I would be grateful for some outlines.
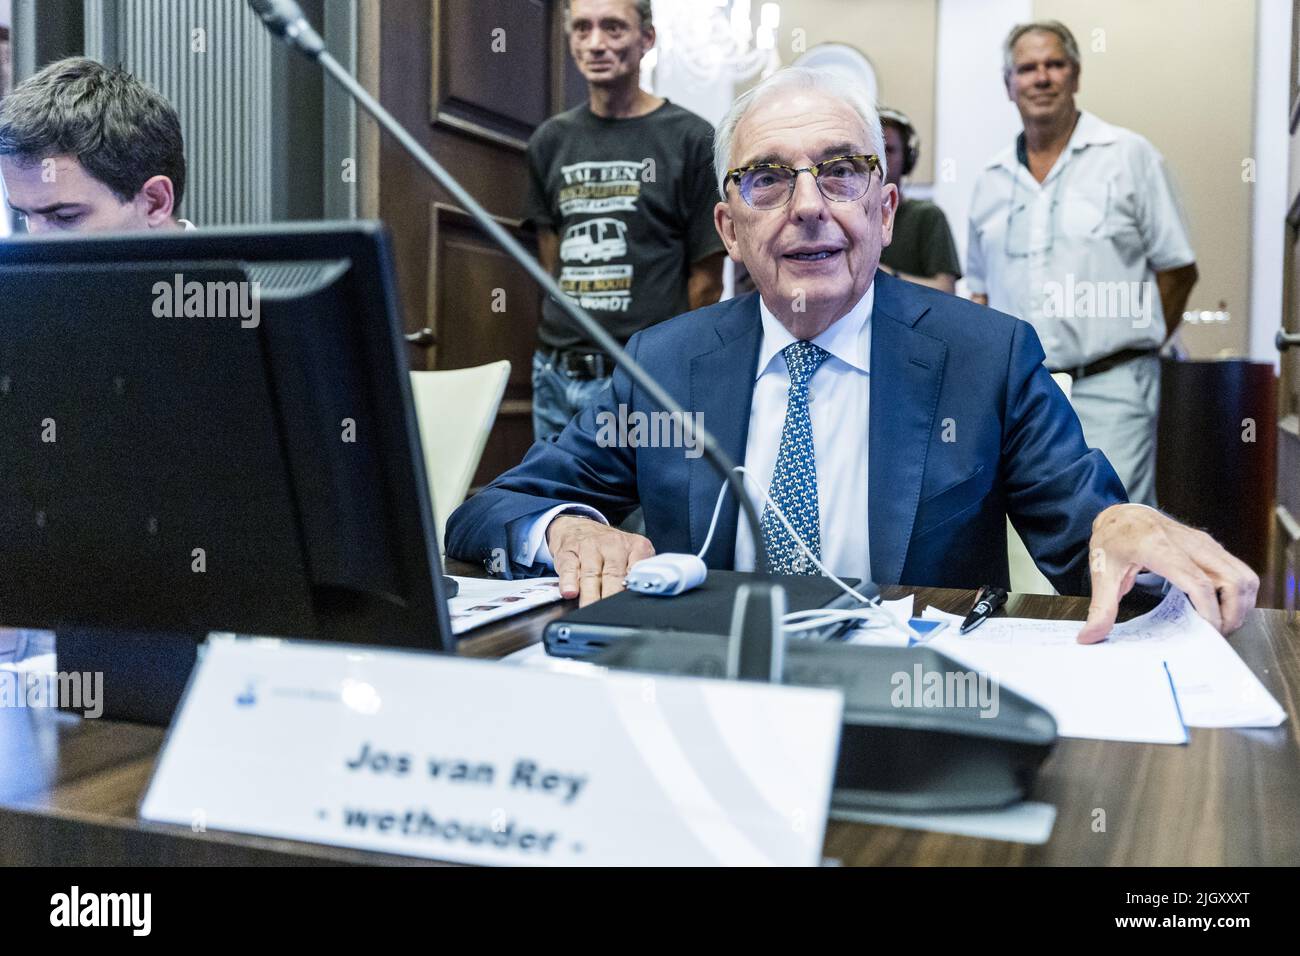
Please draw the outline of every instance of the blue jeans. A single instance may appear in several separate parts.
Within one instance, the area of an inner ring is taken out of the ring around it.
[[[542,440],[559,434],[573,417],[585,408],[597,402],[612,385],[612,376],[583,380],[568,377],[553,366],[548,354],[538,350],[533,355],[532,376],[533,397],[532,402],[535,438]]]

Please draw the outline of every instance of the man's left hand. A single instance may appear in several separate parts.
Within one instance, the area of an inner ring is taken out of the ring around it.
[[[1259,585],[1258,576],[1243,562],[1229,553],[1208,534],[1180,523],[1154,509],[1136,504],[1119,504],[1103,510],[1093,522],[1089,553],[1092,589],[1092,600],[1087,621],[1078,636],[1079,643],[1094,643],[1104,639],[1115,623],[1120,599],[1132,588],[1136,576],[1145,568],[1157,573],[1185,592],[1197,612],[1225,635],[1238,629],[1254,606]]]

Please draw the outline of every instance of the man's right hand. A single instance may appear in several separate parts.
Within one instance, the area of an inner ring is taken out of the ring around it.
[[[557,516],[547,528],[546,538],[558,576],[561,595],[567,599],[579,597],[581,607],[623,590],[623,582],[631,565],[654,554],[653,544],[646,537],[624,532],[591,519],[570,514]]]

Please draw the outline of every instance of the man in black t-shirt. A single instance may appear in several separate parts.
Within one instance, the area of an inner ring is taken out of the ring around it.
[[[713,129],[703,118],[639,88],[640,60],[655,42],[649,0],[570,0],[565,16],[571,53],[588,83],[589,102],[548,120],[532,135],[527,152],[530,180],[526,218],[538,231],[540,262],[556,276],[562,289],[622,343],[643,327],[719,300],[724,249],[712,222],[717,190],[712,169]],[[612,363],[549,299],[544,303],[533,367],[533,411],[537,438],[558,434],[571,418],[611,385]]]
[[[927,201],[905,198],[902,181],[915,166],[919,152],[919,137],[907,116],[897,110],[882,107],[879,111],[885,140],[888,179],[899,191],[899,205],[895,215],[892,240],[881,254],[881,266],[904,279],[952,293],[961,272],[954,241],[944,213],[937,205]]]

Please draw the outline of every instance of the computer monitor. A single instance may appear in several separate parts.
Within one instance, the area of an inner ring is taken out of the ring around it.
[[[92,237],[26,238],[0,242],[0,625],[56,630],[60,670],[104,670],[106,707],[128,702],[125,716],[164,720],[184,684],[197,646],[209,632],[273,635],[441,651],[453,649],[434,520],[412,399],[407,354],[386,232],[374,223],[315,223]]]

